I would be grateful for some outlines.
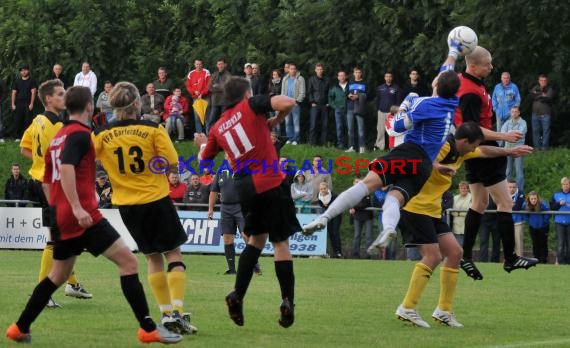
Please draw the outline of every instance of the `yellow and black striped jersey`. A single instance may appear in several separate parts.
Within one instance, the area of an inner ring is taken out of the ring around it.
[[[431,216],[438,219],[442,217],[442,213],[441,202],[443,194],[448,190],[452,182],[452,177],[447,175],[442,174],[434,168],[429,178],[422,188],[419,193],[408,202],[403,209],[409,212]],[[455,146],[455,142],[453,137],[449,137],[438,154],[436,161],[458,170],[464,161],[482,156],[479,147],[474,151],[461,156]]]
[[[112,203],[116,205],[138,205],[153,202],[168,196],[169,192],[168,180],[166,175],[157,171],[151,162],[160,156],[173,168],[178,165],[178,155],[164,127],[152,122],[139,120],[123,120],[94,131],[92,135],[96,155],[109,175],[113,190]]]
[[[32,165],[29,171],[29,175],[34,179],[43,182],[45,167],[45,159],[44,157],[51,141],[63,126],[63,124],[59,117],[54,113],[47,111],[42,114],[38,114],[24,133],[20,143],[20,148],[25,148],[30,150],[32,154]]]

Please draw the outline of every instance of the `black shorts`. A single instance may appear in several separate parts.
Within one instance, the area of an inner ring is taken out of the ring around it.
[[[411,143],[403,143],[395,148],[384,156],[378,158],[370,164],[369,169],[373,171],[379,175],[385,186],[393,185],[393,189],[400,191],[403,195],[406,203],[414,196],[417,195],[431,174],[433,166],[432,162],[423,148],[417,144]]]
[[[97,256],[101,254],[111,246],[116,241],[120,238],[119,234],[107,220],[103,218],[99,223],[85,230],[83,234],[74,238],[63,240],[56,240],[54,243],[53,258],[57,260],[65,260],[73,256],[80,255],[83,251],[85,249],[90,252],[93,256]]]
[[[242,212],[240,204],[229,204],[225,205],[222,202],[220,216],[221,214],[221,234],[228,234],[235,235],[238,229],[240,233],[244,232],[245,223],[245,219]]]
[[[145,255],[168,252],[177,248],[188,241],[188,237],[183,228],[176,210],[170,198],[167,196],[163,198],[153,202],[137,205],[124,205],[119,207],[119,211],[122,219],[129,232],[137,244],[140,251]]]
[[[430,244],[434,244],[438,243],[438,236],[443,234],[452,233],[450,226],[440,219],[426,215],[409,212],[405,210],[401,210],[401,215],[399,227],[401,228],[405,247],[413,247],[419,245]]]
[[[501,156],[503,157],[489,158],[476,158],[465,161],[466,178],[470,184],[481,183],[486,187],[494,185],[506,179],[506,175],[507,157]],[[486,141],[480,145],[498,146],[497,142],[491,141]]]
[[[291,195],[289,187],[286,183],[282,182],[279,186],[261,193],[255,193],[251,175],[243,175],[236,178],[236,187],[240,195],[242,210],[245,220],[245,233],[248,235],[256,235],[268,233],[270,242],[279,242],[287,240],[291,235],[302,230],[299,221],[297,220],[295,207]]]

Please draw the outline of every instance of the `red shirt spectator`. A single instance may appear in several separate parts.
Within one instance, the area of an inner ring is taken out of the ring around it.
[[[203,174],[200,178],[200,183],[206,186],[210,186],[212,184],[213,180],[213,176],[207,168],[204,168],[203,170]]]
[[[186,185],[180,181],[178,173],[169,173],[168,179],[169,181],[169,196],[174,203],[182,203],[185,193],[187,189]]]
[[[203,61],[198,59],[194,61],[194,65],[195,69],[189,72],[185,84],[187,90],[191,97],[195,99],[207,96],[209,93],[209,86],[211,78],[211,74],[208,70],[203,68]]]

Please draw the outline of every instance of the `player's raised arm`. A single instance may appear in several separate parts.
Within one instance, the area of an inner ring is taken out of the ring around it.
[[[268,127],[273,128],[282,122],[286,116],[290,113],[296,104],[295,99],[284,95],[278,95],[271,97],[271,107],[278,113],[273,117],[268,120]]]
[[[459,56],[465,56],[472,52],[474,48],[478,45],[478,38],[475,32],[471,28],[464,26],[453,28],[450,32],[447,39],[448,49],[448,55],[440,68],[439,74],[434,79],[432,82],[433,95],[437,97],[437,82],[442,72],[450,70],[454,70],[456,62]]]

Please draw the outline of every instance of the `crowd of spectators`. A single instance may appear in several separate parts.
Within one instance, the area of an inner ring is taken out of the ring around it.
[[[335,146],[348,152],[366,152],[365,118],[376,116],[377,125],[373,150],[391,149],[403,142],[403,135],[392,131],[391,121],[397,113],[400,102],[410,92],[426,97],[431,94],[430,87],[421,78],[420,70],[414,67],[409,70],[409,79],[402,85],[396,84],[393,71],[385,70],[383,83],[375,87],[366,82],[361,67],[355,67],[349,72],[341,70],[333,72],[321,63],[314,64],[314,72],[307,75],[302,74],[295,63],[289,62],[280,69],[272,69],[268,75],[263,74],[260,65],[255,63],[244,63],[242,76],[250,81],[252,94],[288,95],[298,102],[283,124],[273,129],[273,136],[282,141],[278,149],[285,144],[296,145],[305,140],[312,145],[327,145],[330,138]],[[196,59],[182,84],[169,76],[166,67],[158,67],[156,79],[149,79],[141,100],[141,117],[151,122],[163,123],[175,141],[181,141],[195,132],[208,132],[224,110],[222,86],[232,74],[224,59],[218,59],[213,74],[208,70],[201,59]],[[6,129],[0,119],[0,143],[10,134],[17,142],[32,118],[38,83],[30,74],[30,66],[23,64],[9,89],[0,87],[0,99],[8,93],[13,116],[12,129]],[[318,167],[324,162],[318,155],[313,158],[313,169],[287,175],[293,197],[301,212],[316,212],[315,206],[326,208],[335,197],[330,174],[322,174]],[[518,130],[526,135],[529,126],[521,115],[520,106],[523,99],[517,85],[512,81],[509,72],[504,71],[491,96],[498,132]],[[552,107],[556,94],[546,75],[540,74],[536,86],[530,89],[528,96],[532,103],[531,127],[532,142],[536,150],[549,149]],[[518,197],[514,206],[515,210],[541,211],[546,210],[570,210],[567,179],[562,179],[562,191],[555,194],[548,206],[534,190],[524,196],[524,174],[523,157],[508,158],[507,176],[515,187]],[[89,87],[96,100],[97,110],[106,123],[113,123],[115,118],[109,103],[109,94],[113,86],[113,81],[105,81],[99,94],[97,76],[88,62],[83,62],[81,69],[71,81],[66,77],[60,64],[55,64],[49,78],[59,78],[65,86],[76,85]],[[177,203],[199,204],[186,209],[205,210],[213,177],[210,173],[188,176],[183,179],[175,172],[168,176],[172,200]],[[383,192],[377,192],[366,201],[350,210],[350,220],[355,228],[351,256],[360,257],[362,234],[366,235],[365,249],[372,240],[372,222],[374,217],[368,207],[381,205]],[[548,215],[518,214],[515,218],[517,237],[517,252],[522,252],[523,226],[527,224],[533,243],[533,253],[542,261],[548,260],[544,245],[549,225]],[[570,216],[556,214],[554,219],[558,245],[556,263],[570,263]],[[15,162],[5,186],[5,199],[33,200],[29,193],[27,180],[20,172],[20,166]],[[489,238],[493,243],[490,261],[499,261],[499,240],[492,218],[484,219],[481,236],[481,260],[488,261]],[[96,187],[101,208],[111,207],[112,187],[105,172],[101,169],[97,174]],[[330,225],[331,256],[342,257],[339,219]],[[461,182],[458,195],[452,199],[453,209],[467,209],[470,198],[467,185]],[[455,211],[450,222],[458,239],[462,237],[464,213]],[[309,129],[301,129],[301,104],[309,107]],[[393,258],[396,245],[387,248],[384,258]],[[334,123],[335,134],[327,135],[329,119]],[[504,143],[504,147],[513,147],[526,141],[524,137],[517,143]],[[412,249],[407,257],[413,259],[415,255]],[[370,112],[372,100],[376,114]],[[491,199],[489,209],[495,208]]]

